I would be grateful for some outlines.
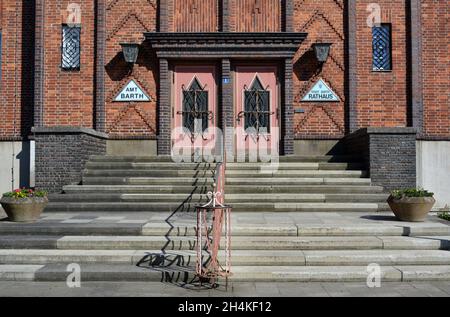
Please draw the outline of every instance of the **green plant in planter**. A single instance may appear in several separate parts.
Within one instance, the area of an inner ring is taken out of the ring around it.
[[[9,192],[3,194],[3,197],[14,198],[18,199],[22,198],[41,197],[39,198],[45,197],[47,196],[47,192],[43,191],[35,191],[32,189],[23,188],[21,189],[17,189],[13,191]]]
[[[18,222],[32,222],[38,220],[41,214],[48,203],[47,192],[43,191],[36,191],[32,189],[22,188],[10,192],[4,193],[0,201],[1,204],[8,217],[9,221]]]
[[[395,190],[391,192],[391,195],[396,199],[400,199],[408,197],[433,197],[435,193],[430,192],[426,191],[428,190],[411,188],[409,189]]]
[[[436,202],[434,198],[434,193],[422,189],[408,188],[410,189],[393,190],[387,202],[397,218],[403,221],[420,222],[425,221],[428,214]]]
[[[438,214],[439,219],[440,218],[445,220],[450,221],[450,212],[445,211]]]

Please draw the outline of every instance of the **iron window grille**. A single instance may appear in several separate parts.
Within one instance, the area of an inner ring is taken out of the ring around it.
[[[191,133],[191,137],[198,134],[202,135],[208,128],[208,121],[213,119],[213,113],[208,110],[208,91],[205,90],[206,86],[202,86],[196,77],[190,86],[187,90],[184,85],[182,86],[183,92],[183,97],[182,110],[176,114],[182,115],[182,123],[184,128]]]
[[[244,110],[238,114],[238,121],[242,117],[244,117],[244,129],[247,131],[254,131],[258,135],[262,133],[270,133],[270,116],[274,114],[274,112],[270,112],[270,92],[267,86],[265,89],[257,76],[249,90],[246,85],[244,88]]]
[[[391,48],[392,44],[391,31],[391,24],[381,24],[380,26],[376,26],[372,28],[372,35],[373,57],[373,71],[388,71],[392,70],[392,63]]]
[[[65,70],[80,70],[80,62],[81,40],[81,26],[62,25],[62,47],[61,51],[62,57],[61,67]]]

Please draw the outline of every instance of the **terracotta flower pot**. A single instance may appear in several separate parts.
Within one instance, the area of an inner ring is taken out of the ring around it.
[[[7,215],[9,220],[13,222],[33,222],[39,219],[40,216],[48,203],[48,197],[37,197],[21,198],[3,197],[0,202]]]
[[[405,197],[398,199],[395,198],[391,195],[388,200],[388,204],[394,213],[397,218],[403,221],[414,222],[423,222],[434,205],[436,201],[433,197]]]

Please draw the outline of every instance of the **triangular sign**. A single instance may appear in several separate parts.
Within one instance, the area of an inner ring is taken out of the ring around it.
[[[336,102],[340,101],[340,99],[336,94],[323,80],[324,79],[319,79],[319,80],[306,94],[301,101],[306,102]]]
[[[130,80],[124,87],[117,95],[114,100],[114,101],[119,102],[147,102],[152,100],[150,98],[143,90],[134,80]]]

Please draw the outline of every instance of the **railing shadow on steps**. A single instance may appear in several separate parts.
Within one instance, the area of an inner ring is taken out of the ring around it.
[[[195,194],[200,190],[200,194],[205,194],[211,190],[222,193],[218,197],[220,203],[224,202],[225,169],[226,167],[224,158],[220,161],[215,163],[215,167],[211,169],[211,163],[198,163],[195,168],[196,172],[193,176],[197,178],[193,183],[194,188],[187,198],[165,219],[165,223],[169,226],[169,230],[165,235],[166,243],[161,249],[161,253],[147,253],[143,258],[139,260],[136,266],[143,268],[148,268],[152,270],[161,272],[161,282],[170,283],[185,288],[198,288],[199,283],[206,289],[211,288],[198,278],[195,271],[196,255],[182,255],[170,252],[171,246],[174,251],[175,242],[171,238],[173,231],[179,230],[174,234],[177,236],[189,236],[189,229],[185,227],[184,233],[179,231],[180,230],[173,222],[174,217],[182,212],[184,217],[193,211],[192,216],[196,217],[195,211],[190,204]],[[202,185],[198,185],[198,176],[203,173],[211,172],[214,179],[213,189],[208,189],[207,181]],[[177,241],[178,250],[186,250],[186,248],[183,249],[183,243],[189,244],[187,250],[194,250],[196,247],[196,241],[194,237],[191,241]],[[208,265],[211,260],[211,255],[205,260],[204,265]],[[222,155],[222,158],[226,156]]]

